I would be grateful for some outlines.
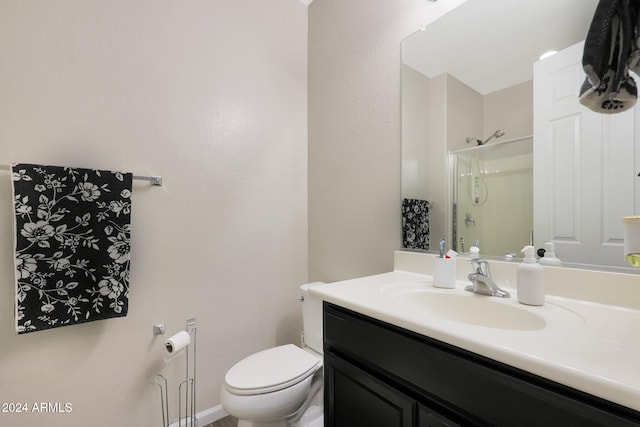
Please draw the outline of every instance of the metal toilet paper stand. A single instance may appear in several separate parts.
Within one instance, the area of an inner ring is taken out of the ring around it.
[[[177,427],[198,427],[198,421],[196,417],[196,335],[197,330],[195,319],[188,319],[186,325],[186,331],[190,336],[190,342],[185,349],[186,353],[186,372],[185,379],[181,381],[178,387],[178,422]],[[154,381],[160,390],[163,427],[169,427],[169,410],[168,383],[165,377],[160,374],[156,374]],[[160,332],[160,328],[154,327],[154,333],[163,333],[164,331]]]

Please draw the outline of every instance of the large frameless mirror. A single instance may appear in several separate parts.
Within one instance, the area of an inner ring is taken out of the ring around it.
[[[447,240],[448,246],[462,250],[460,239],[464,239],[466,249],[478,240],[482,254],[496,256],[519,252],[523,244],[533,241],[536,248],[542,248],[547,241],[555,242],[558,257],[572,263],[624,266],[621,217],[637,214],[635,205],[640,205],[635,183],[627,176],[637,168],[634,152],[634,111],[612,116],[587,112],[578,102],[578,92],[584,76],[581,69],[581,42],[585,40],[598,0],[541,0],[536,2],[505,0],[469,0],[457,8],[404,40],[402,46],[402,198],[428,202],[428,231],[431,241]],[[550,115],[558,98],[566,103],[564,112],[555,116]],[[599,134],[592,153],[584,141],[590,134]],[[539,59],[549,50],[561,52],[546,59]]]

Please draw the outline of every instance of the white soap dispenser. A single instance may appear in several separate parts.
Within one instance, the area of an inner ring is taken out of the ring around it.
[[[543,265],[553,265],[558,266],[562,264],[562,261],[556,257],[554,243],[548,241],[545,245],[545,250],[544,255],[538,262]]]
[[[522,250],[525,256],[523,262],[518,265],[517,272],[517,294],[519,302],[528,305],[543,305],[545,301],[544,284],[544,274],[543,267],[536,262],[535,253],[535,248],[532,246],[525,246]]]

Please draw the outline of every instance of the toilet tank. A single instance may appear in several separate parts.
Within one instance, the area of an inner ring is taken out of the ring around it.
[[[326,284],[323,282],[313,282],[301,286],[302,294],[301,303],[302,301],[304,344],[321,355],[323,352],[323,325],[322,300],[309,295],[308,291],[310,287]]]

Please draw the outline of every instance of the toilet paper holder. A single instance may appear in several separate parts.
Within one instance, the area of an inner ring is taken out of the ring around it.
[[[185,331],[190,335],[190,342],[184,349],[186,353],[186,370],[185,379],[178,384],[178,427],[197,427],[198,423],[196,417],[196,334],[197,330],[196,325],[196,319],[187,319]],[[161,406],[163,423],[163,427],[169,427],[169,410],[168,381],[163,375],[157,374],[154,380],[155,384],[160,388]],[[160,335],[164,334],[165,330],[164,324],[159,325],[154,325],[154,334]],[[158,333],[156,333],[156,327],[162,326],[162,330],[158,329]]]
[[[164,335],[166,331],[166,327],[165,323],[161,323],[153,325],[153,334],[156,335]]]

